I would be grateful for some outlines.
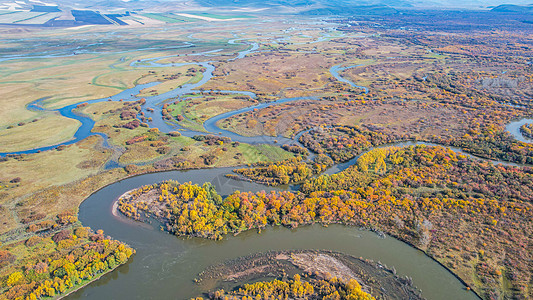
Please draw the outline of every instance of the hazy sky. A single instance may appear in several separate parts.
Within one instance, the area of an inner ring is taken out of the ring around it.
[[[533,4],[533,0],[427,0],[425,1],[413,0],[409,2],[420,4],[425,3],[432,3],[439,4],[447,6],[461,6],[468,5],[489,6],[505,4],[509,4],[526,5]],[[382,2],[387,2],[386,0]]]
[[[312,3],[319,3],[333,5],[337,3],[342,6],[378,4],[382,4],[399,7],[402,3],[418,7],[435,7],[482,8],[504,4],[529,5],[533,5],[533,0],[308,0]],[[271,3],[282,3],[290,5],[291,0],[135,0],[146,3],[151,2],[177,2],[193,4],[195,2],[200,5],[209,3],[208,6],[215,3],[222,6],[240,6],[253,5]],[[72,1],[87,4],[87,0],[70,0]],[[105,0],[100,0],[99,3],[101,4],[105,3]],[[120,0],[124,2],[129,2],[134,0]],[[60,3],[65,0],[54,0]],[[301,4],[301,0],[293,2]]]
[[[533,5],[533,0],[402,0],[406,2],[415,3],[419,5],[426,4],[436,4],[449,6],[466,5],[481,5],[486,6],[493,5],[508,4],[529,5]],[[356,0],[348,1],[344,0],[341,2],[352,2],[354,5],[363,2],[380,2],[387,5],[387,1],[393,3],[398,1],[393,0],[389,1],[385,0]],[[169,1],[182,2],[187,0],[155,0],[162,2]],[[331,3],[336,1],[332,0],[327,1],[323,0],[314,0],[317,2],[327,2]],[[234,3],[238,3],[241,1],[228,0],[227,3],[229,4]],[[153,0],[137,0],[140,1],[155,1]],[[126,2],[127,0],[121,0]],[[246,0],[241,2],[247,2]]]

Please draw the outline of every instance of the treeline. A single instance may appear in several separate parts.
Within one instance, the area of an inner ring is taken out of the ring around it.
[[[332,158],[334,162],[338,163],[347,161],[368,150],[374,147],[387,144],[411,139],[408,135],[396,135],[389,132],[385,132],[373,127],[369,128],[365,126],[344,126],[334,125],[330,127],[315,129],[305,133],[300,137],[300,141],[306,147],[316,153],[322,154],[326,154]]]
[[[258,163],[253,166],[255,167],[235,169],[232,171],[252,181],[271,186],[274,186],[300,182],[324,171],[329,167],[333,165],[333,161],[327,156],[323,154],[319,154],[314,158],[313,162],[305,162],[301,156],[281,161],[275,162]],[[227,177],[239,179],[239,177],[229,174]]]
[[[235,192],[222,200],[210,184],[198,185],[169,181],[141,188],[120,199],[119,208],[123,213],[137,219],[153,215],[165,222],[168,231],[181,236],[196,236],[220,240],[227,233],[236,233],[255,228],[259,230],[269,225],[280,225],[291,227],[318,222],[324,225],[338,223],[363,227],[386,232],[425,251],[454,271],[460,270],[464,280],[489,298],[498,292],[502,276],[512,285],[513,293],[518,297],[526,295],[532,270],[527,265],[532,256],[526,245],[533,232],[531,225],[533,193],[533,172],[531,168],[495,166],[485,162],[472,161],[443,147],[418,146],[414,147],[376,149],[361,156],[356,165],[338,174],[308,179],[301,187],[302,192]],[[470,281],[475,276],[483,279],[481,283]]]
[[[207,135],[196,135],[192,138],[198,141],[204,141],[206,145],[217,145],[230,144],[231,142],[231,138],[209,134]]]
[[[520,132],[526,137],[530,139],[533,139],[533,123],[531,124],[525,124],[520,127]]]
[[[469,160],[464,156],[442,147],[431,147],[422,145],[414,147],[393,147],[376,149],[362,155],[355,165],[338,174],[326,175],[308,180],[300,186],[300,190],[307,194],[318,191],[335,190],[353,190],[369,186],[377,185],[381,188],[385,187],[394,195],[398,196],[410,189],[426,187],[431,189],[425,189],[424,196],[447,196],[462,199],[471,197],[478,198],[495,198],[500,201],[533,202],[533,167],[506,167],[485,162]]]
[[[306,280],[302,279],[300,275],[296,274],[292,279],[277,280],[256,282],[251,284],[246,284],[237,290],[231,292],[227,292],[223,290],[216,291],[209,296],[209,299],[217,300],[222,299],[316,299],[376,300],[371,295],[363,291],[360,284],[354,279],[347,282],[334,278],[323,279],[307,278]]]
[[[433,137],[430,141],[444,145],[456,147],[474,155],[489,159],[506,161],[515,163],[533,165],[533,144],[517,141],[507,132],[496,130],[491,126],[489,126],[481,131],[484,132],[463,135],[462,137],[452,138]]]
[[[474,89],[468,84],[472,82],[470,77],[476,74],[460,72],[451,72],[447,74],[432,74],[427,77],[428,84],[439,88],[430,93],[429,97],[445,107],[452,107],[467,116],[468,128],[459,136],[436,136],[428,137],[424,139],[449,146],[459,147],[472,154],[486,158],[524,164],[533,164],[533,144],[518,141],[504,129],[504,125],[514,119],[521,118],[528,115],[528,101],[516,100],[513,105],[509,105],[508,97],[503,97],[478,89]]]
[[[169,137],[166,135],[161,135],[158,129],[156,128],[152,128],[147,131],[147,132],[137,135],[130,139],[126,141],[125,142],[126,145],[130,145],[146,141],[157,142],[159,142],[155,144],[161,144],[158,146],[163,145],[168,143]]]
[[[309,155],[309,151],[305,148],[295,145],[284,144],[281,148],[289,152],[291,152],[300,155],[305,156]]]
[[[313,152],[327,154],[336,162],[345,162],[372,148],[392,143],[417,139],[409,135],[398,135],[373,126],[330,126],[309,131],[301,136],[300,141]],[[533,145],[515,140],[510,134],[493,125],[479,125],[470,130],[470,134],[465,134],[459,137],[449,137],[434,136],[421,140],[459,148],[474,155],[489,159],[506,161],[516,163],[533,165]]]
[[[339,126],[335,125],[330,127],[315,129],[303,134],[300,139],[303,145],[318,154],[311,162],[304,162],[302,157],[295,158],[277,162],[258,163],[251,168],[243,168],[232,170],[241,176],[229,174],[228,177],[236,179],[246,178],[248,180],[271,186],[281,185],[300,182],[323,172],[335,163],[345,162],[370,149],[377,146],[409,139],[408,135],[400,136],[382,132],[378,128],[354,126]],[[283,145],[283,149],[293,152],[304,155],[308,154],[303,147]]]
[[[8,244],[2,246],[0,252],[0,299],[22,299],[26,300],[39,299],[47,297],[57,297],[84,285],[122,264],[126,263],[135,251],[127,245],[105,236],[101,230],[94,232],[87,227],[75,227],[62,230],[44,235],[34,235],[24,240]]]

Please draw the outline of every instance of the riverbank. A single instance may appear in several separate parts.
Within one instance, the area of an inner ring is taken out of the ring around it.
[[[90,228],[79,226],[75,217],[67,215],[60,215],[53,229],[36,231],[36,234],[20,242],[3,245],[0,251],[3,276],[8,275],[5,279],[5,285],[0,288],[0,299],[36,299],[47,297],[54,299],[62,299],[101,279],[105,275],[111,273],[119,267],[127,263],[136,250],[127,245],[104,235],[103,231],[99,230],[94,233]]]
[[[201,184],[207,181],[213,182],[222,195],[229,195],[235,190],[273,190],[257,184],[231,181],[220,182],[216,179],[232,169],[193,170],[183,172],[177,171],[142,175],[122,180],[95,193],[81,204],[79,216],[82,223],[105,229],[108,233],[125,241],[137,249],[136,259],[130,266],[130,272],[103,286],[96,288],[89,286],[91,295],[100,295],[117,288],[117,284],[131,284],[140,285],[136,293],[141,294],[145,291],[152,291],[154,286],[143,286],[142,281],[157,285],[158,293],[172,292],[166,282],[161,278],[172,278],[179,273],[181,285],[191,282],[201,270],[194,274],[181,272],[185,269],[189,270],[194,264],[193,269],[222,261],[221,255],[245,255],[251,251],[262,251],[279,247],[335,250],[381,261],[389,266],[395,266],[400,274],[412,276],[414,281],[429,295],[434,295],[432,299],[442,299],[433,294],[442,287],[448,292],[441,291],[442,295],[450,294],[457,280],[446,271],[442,274],[433,270],[428,270],[419,266],[433,266],[433,262],[416,262],[425,257],[422,253],[392,238],[380,239],[377,235],[351,227],[332,225],[327,227],[311,226],[299,227],[297,231],[277,227],[265,228],[259,236],[254,230],[242,232],[237,237],[227,236],[221,241],[217,242],[194,238],[180,239],[170,238],[168,234],[133,223],[124,221],[122,215],[118,220],[112,213],[114,200],[127,192],[140,186],[159,182],[172,177],[181,182],[192,181]],[[458,298],[465,298],[463,285],[458,283],[461,296]],[[427,274],[439,274],[435,281],[430,281]],[[170,266],[162,270],[156,266],[160,263]],[[160,286],[150,278],[162,280]],[[404,251],[411,253],[407,259],[404,255]],[[199,294],[191,294],[187,297],[193,297]],[[384,246],[392,242],[394,246]],[[367,246],[374,250],[366,251]],[[148,265],[151,271],[146,273]],[[441,283],[433,286],[434,282]],[[387,249],[394,249],[393,253]]]
[[[524,136],[520,130],[520,127],[526,124],[531,124],[533,123],[533,119],[529,118],[522,118],[518,120],[516,120],[506,125],[505,129],[513,135],[515,139],[516,139],[522,142],[529,143],[533,143],[533,139]]]
[[[527,123],[520,126],[520,131],[524,137],[529,139],[529,140],[533,141],[533,123]]]
[[[56,300],[64,299],[75,293],[79,291],[85,287],[99,280],[104,276],[109,274],[116,270],[118,268],[130,262],[128,261],[115,267],[104,273],[101,273],[100,275],[93,279],[84,283],[83,284],[72,289],[67,291],[65,294],[62,294],[57,297],[53,297],[52,299],[58,299]]]
[[[341,222],[334,222],[327,224],[318,224],[321,226],[327,227],[333,225],[344,226],[355,229],[362,230],[367,230],[373,232],[380,238],[393,238],[421,252],[427,257],[445,269],[464,285],[465,290],[471,291],[476,295],[478,299],[482,299],[478,292],[471,289],[468,283],[450,268],[413,243],[392,232],[383,232],[375,227],[367,228],[360,227],[357,223],[348,224]],[[193,280],[197,283],[203,281],[205,277],[211,279],[215,279],[212,274],[208,276],[206,273],[216,273],[220,276],[227,276],[232,278],[219,278],[216,280],[240,282],[237,284],[232,284],[231,287],[234,288],[239,285],[246,282],[254,282],[256,279],[264,277],[266,273],[276,274],[275,270],[270,267],[268,268],[244,272],[236,277],[251,277],[246,279],[238,278],[234,278],[231,272],[219,271],[215,271],[210,268],[204,272],[200,273],[200,280]],[[121,195],[113,202],[112,213],[116,218],[128,220],[133,220],[117,210],[120,199],[131,199],[131,193],[136,189],[128,191]],[[154,227],[144,222],[151,219],[148,215],[143,218],[136,219],[135,224],[139,224],[146,225],[148,229]],[[249,265],[255,265],[255,263],[249,259],[255,256],[242,258],[242,261]],[[317,222],[312,222],[300,224],[298,228],[317,225]],[[267,225],[266,227],[257,229],[259,234],[270,227],[278,227],[275,225]],[[246,233],[255,232],[254,228],[244,232],[237,232],[232,235],[235,236]],[[278,277],[286,277],[286,270],[279,266],[282,273],[278,274]],[[169,220],[157,217],[159,222],[168,224]],[[212,281],[208,286],[210,290],[214,290]],[[228,285],[222,286],[216,288],[228,289]],[[394,268],[387,271],[395,273]],[[286,226],[286,230],[295,229]],[[271,277],[274,275],[269,275],[265,277]],[[159,228],[164,230],[164,227]],[[261,257],[263,254],[259,254]]]

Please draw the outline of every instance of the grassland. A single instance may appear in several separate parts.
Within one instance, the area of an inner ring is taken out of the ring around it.
[[[9,130],[0,135],[0,144],[7,146],[2,147],[11,150],[22,150],[52,144],[69,138],[69,133],[73,133],[79,125],[78,122],[59,117],[49,113],[28,111],[24,106],[37,99],[46,98],[42,105],[48,109],[55,109],[71,104],[111,96],[127,88],[133,87],[136,82],[161,80],[175,70],[158,70],[152,73],[145,69],[116,70],[119,59],[111,58],[107,60],[90,55],[85,58],[57,59],[53,63],[47,60],[20,62],[8,63],[6,69],[0,81],[0,86],[2,86],[0,102],[4,109],[0,110],[0,127],[15,126],[20,122],[27,123],[28,132],[17,138],[24,139],[24,143],[18,143]],[[42,127],[38,136],[31,129],[36,125],[29,125],[36,117]],[[63,120],[61,127],[57,127],[59,120]],[[59,92],[57,86],[64,86]],[[13,71],[19,68],[25,71]],[[109,69],[112,64],[115,69]],[[33,78],[27,81],[23,78]],[[14,130],[15,134],[21,130]]]
[[[2,126],[22,121],[27,121],[28,114],[34,114],[26,112],[25,105],[32,101],[43,98],[48,98],[43,104],[48,108],[56,108],[79,102],[106,97],[116,94],[122,89],[105,81],[92,85],[92,79],[109,70],[109,66],[116,63],[119,59],[118,57],[110,58],[106,60],[99,56],[89,55],[83,55],[69,58],[47,59],[29,59],[4,62],[4,71],[0,80],[2,87],[2,105],[12,109],[2,111]],[[136,76],[125,76],[124,81],[129,77],[137,79],[143,75],[148,75],[148,70],[138,70]],[[57,86],[63,86],[60,94],[57,90]],[[132,87],[133,81],[126,84]],[[118,72],[114,76],[121,76]]]
[[[105,152],[94,150],[100,142],[99,137],[91,137],[79,143],[67,147],[60,151],[55,150],[23,156],[16,159],[9,159],[0,163],[1,172],[0,181],[4,187],[0,190],[0,201],[2,208],[2,221],[1,228],[3,233],[16,228],[20,225],[20,220],[32,212],[53,215],[66,210],[76,210],[79,203],[83,200],[82,195],[76,197],[76,193],[65,195],[53,194],[46,198],[39,197],[35,193],[70,184],[74,188],[72,183],[97,174],[101,171],[103,164],[110,156],[110,152]],[[81,194],[86,196],[90,194],[91,188]],[[10,183],[14,178],[20,178],[20,182]]]
[[[199,82],[203,77],[202,73],[197,66],[186,66],[178,68],[177,70],[172,70],[172,74],[164,74],[159,77],[163,80],[163,82],[153,87],[144,89],[136,96],[143,97],[152,96],[162,94],[173,90],[185,84],[193,84]],[[144,78],[141,82],[150,80],[151,79]]]
[[[217,70],[219,76],[205,86],[212,87],[219,86],[225,89],[251,89],[260,96],[269,95],[276,99],[285,97],[306,96],[322,97],[320,101],[303,101],[275,106],[236,116],[219,123],[224,128],[248,136],[264,134],[274,136],[279,135],[292,136],[299,131],[321,125],[344,124],[348,125],[365,124],[401,135],[406,134],[414,139],[432,140],[436,135],[442,140],[459,138],[472,132],[478,132],[483,123],[490,123],[485,120],[474,124],[470,121],[491,114],[499,132],[512,119],[528,115],[525,109],[516,107],[510,108],[503,104],[506,100],[492,96],[494,92],[503,93],[503,89],[478,89],[482,86],[489,87],[505,84],[518,86],[521,78],[528,78],[525,68],[512,75],[500,71],[505,63],[499,60],[498,67],[473,61],[463,56],[431,52],[425,47],[404,44],[400,39],[364,37],[346,34],[332,37],[315,44],[297,44],[292,38],[282,43],[263,42],[262,47],[269,50],[251,55],[226,67],[223,63]],[[328,68],[334,65],[340,65],[345,67],[356,66],[341,71],[340,75],[358,85],[368,87],[370,92],[362,95],[362,90],[354,88],[331,77]],[[525,79],[521,87],[504,93],[522,102],[527,98],[520,90],[529,89]],[[467,100],[467,96],[476,99],[475,110]],[[233,67],[240,62],[247,65],[240,68]],[[507,62],[510,69],[515,68],[513,62]],[[480,92],[466,92],[471,87]],[[481,104],[482,100],[492,103],[487,105]],[[249,76],[249,70],[258,76]],[[491,77],[507,77],[492,80]],[[446,84],[441,84],[440,80],[446,80]],[[440,74],[432,77],[427,74]],[[455,100],[442,100],[449,97]]]
[[[254,18],[253,16],[241,15],[221,15],[209,13],[192,13],[188,12],[186,13],[176,13],[175,15],[189,19],[197,19],[205,21],[215,22],[220,21],[234,21],[242,19],[247,19]]]
[[[110,144],[125,148],[118,161],[123,165],[136,164],[142,165],[153,164],[166,159],[180,160],[181,166],[190,168],[239,165],[263,161],[275,161],[292,157],[292,155],[278,147],[265,145],[254,145],[227,143],[219,143],[212,145],[184,136],[172,136],[140,126],[134,129],[121,128],[130,120],[122,120],[120,116],[121,112],[129,109],[128,103],[114,102],[103,102],[85,106],[81,112],[91,116],[96,122],[94,130],[108,135]],[[218,99],[219,102],[229,106],[246,104],[250,101],[235,100],[233,95],[226,95]],[[146,140],[127,145],[128,141],[140,136],[148,136]],[[205,102],[208,98],[203,98],[204,102],[200,102],[200,107],[210,111],[212,109]],[[206,161],[206,157],[213,157],[214,161]],[[220,113],[213,111],[214,115]]]
[[[45,116],[41,119],[35,119],[31,122],[23,125],[0,131],[0,152],[7,152],[18,151],[22,149],[31,149],[36,145],[54,145],[71,139],[81,123],[75,120],[55,115],[51,116]]]
[[[315,95],[320,92],[332,78],[328,71],[329,67],[334,65],[335,61],[323,55],[315,54],[303,54],[295,51],[289,54],[284,51],[273,51],[261,53],[253,54],[232,63],[231,66],[224,64],[217,68],[215,75],[225,75],[215,78],[205,85],[205,89],[240,90],[246,90],[268,95],[276,95],[280,97],[295,97]]]
[[[168,23],[184,23],[188,22],[197,21],[196,19],[173,15],[174,14],[164,14],[148,13],[144,13],[143,16],[160,21],[162,21]]]
[[[169,91],[179,85],[196,82],[201,79],[201,73],[196,71],[188,74],[192,77],[182,76],[190,67],[147,68],[143,67],[130,67],[134,60],[173,54],[172,50],[153,52],[132,50],[129,52],[107,52],[71,55],[76,51],[68,52],[68,56],[39,58],[24,58],[2,62],[0,81],[0,104],[3,108],[0,112],[0,129],[15,126],[19,123],[30,123],[35,119],[42,119],[47,130],[41,130],[38,138],[34,133],[29,132],[19,137],[25,143],[18,143],[7,131],[0,136],[0,143],[6,151],[22,150],[51,144],[68,139],[69,133],[74,133],[79,123],[66,120],[62,125],[61,130],[50,128],[58,117],[44,121],[54,115],[43,112],[35,112],[25,109],[27,104],[38,99],[44,99],[43,106],[47,109],[56,109],[71,104],[94,99],[109,97],[137,84],[158,81],[164,82],[153,89],[142,91],[141,95],[146,96]],[[144,46],[149,47],[164,44],[175,46],[175,41],[153,40],[151,36]],[[69,40],[68,30],[54,32],[54,38]],[[24,44],[11,43],[5,48],[11,51],[18,51]],[[117,45],[117,47],[139,47],[133,41],[123,42],[129,45]],[[97,29],[89,28],[85,34],[92,33],[99,34]],[[205,43],[200,49],[213,49]],[[106,50],[113,46],[107,45],[99,46]],[[127,35],[132,32],[121,33]],[[86,46],[90,48],[97,46]],[[62,87],[59,91],[58,86]]]
[[[72,30],[43,30],[27,31],[28,36],[42,40],[41,51],[55,54],[64,54],[57,57],[13,59],[2,62],[0,80],[0,130],[1,151],[16,151],[52,144],[70,139],[80,123],[52,113],[28,111],[27,104],[43,97],[44,109],[56,109],[67,105],[110,96],[138,84],[161,80],[157,92],[162,93],[178,85],[199,80],[200,72],[194,72],[193,76],[183,76],[190,67],[148,68],[136,68],[129,65],[135,60],[176,54],[176,45],[181,46],[189,33],[183,32],[182,28],[168,28],[165,34],[149,29],[117,29],[115,34],[122,37],[119,41],[106,39],[107,29],[89,27],[76,30],[77,34],[84,36],[88,39],[75,47],[81,50],[73,50]],[[21,227],[20,220],[31,213],[43,213],[50,216],[66,210],[76,210],[79,203],[96,188],[129,175],[123,168],[107,171],[103,169],[104,164],[112,155],[111,151],[100,149],[101,138],[93,137],[59,151],[50,151],[13,158],[0,162],[0,208],[2,213],[1,232],[5,233]],[[85,107],[84,112],[97,120],[96,130],[109,134],[111,144],[125,149],[121,161],[140,164],[139,172],[154,170],[153,163],[177,154],[198,167],[205,166],[203,159],[198,157],[205,151],[222,156],[214,165],[232,165],[288,157],[288,153],[273,147],[240,145],[235,148],[228,144],[226,153],[220,146],[206,146],[202,143],[185,137],[170,138],[171,153],[154,155],[153,147],[145,145],[147,156],[135,155],[134,147],[127,149],[125,141],[149,131],[145,127],[134,130],[112,127],[125,122],[109,110],[121,108],[124,104],[117,102],[104,102]],[[23,41],[14,41],[18,35],[8,30],[2,30],[2,38],[10,42],[1,44],[4,51],[19,55],[35,56]],[[195,49],[200,52],[220,48],[220,41],[210,46],[208,42],[203,42]],[[232,45],[227,49],[242,49],[240,45]],[[192,55],[191,50],[183,48],[179,50]],[[75,53],[85,49],[95,53]],[[20,178],[20,182],[10,183],[14,178]],[[237,153],[243,153],[238,159],[234,159]],[[190,151],[180,151],[185,147],[189,147]],[[141,50],[148,47],[154,50]]]
[[[227,95],[218,93],[205,93],[207,94],[187,95],[181,101],[177,101],[167,107],[166,110],[177,120],[180,125],[190,129],[203,131],[203,123],[210,118],[229,111],[232,111],[255,104],[257,101],[253,100],[247,96],[231,94]]]
[[[244,19],[249,18],[254,18],[253,16],[245,15],[224,15],[208,13],[189,13],[191,14],[199,16],[202,16],[217,19],[236,19],[240,18]]]
[[[119,162],[128,165],[135,164],[139,166],[133,170],[120,168],[106,171],[102,168],[112,154],[110,150],[100,149],[101,137],[94,136],[58,151],[50,151],[13,158],[0,162],[1,173],[0,180],[0,203],[2,210],[2,221],[1,228],[4,233],[19,227],[21,219],[33,214],[43,214],[51,216],[66,210],[75,211],[81,201],[96,189],[126,176],[141,172],[151,172],[163,169],[182,168],[214,167],[240,165],[262,161],[279,160],[292,157],[293,155],[275,146],[263,145],[252,146],[245,144],[224,144],[208,145],[203,142],[185,137],[168,137],[165,133],[154,132],[143,126],[133,130],[113,127],[128,122],[120,120],[120,109],[125,104],[121,102],[101,102],[84,107],[82,112],[89,115],[96,120],[95,130],[109,134],[111,144],[124,148],[124,153],[119,157]],[[126,146],[126,140],[147,134],[153,135],[153,140]],[[168,152],[162,153],[156,151],[162,147],[168,148]],[[167,164],[171,160],[180,162],[179,166]],[[20,178],[18,183],[9,183],[15,178]],[[208,162],[207,157],[213,159]]]

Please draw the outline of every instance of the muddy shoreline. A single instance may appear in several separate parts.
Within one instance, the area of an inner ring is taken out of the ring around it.
[[[294,250],[290,251],[270,251],[242,257],[209,267],[198,275],[195,281],[206,293],[201,296],[209,297],[211,292],[222,289],[229,291],[235,290],[245,284],[259,281],[286,280],[299,273],[305,280],[319,279],[326,279],[334,277],[346,282],[353,278],[362,285],[362,290],[379,299],[425,299],[421,296],[421,292],[413,284],[411,278],[397,276],[395,268],[389,268],[379,262],[356,257],[341,253],[327,250]]]

